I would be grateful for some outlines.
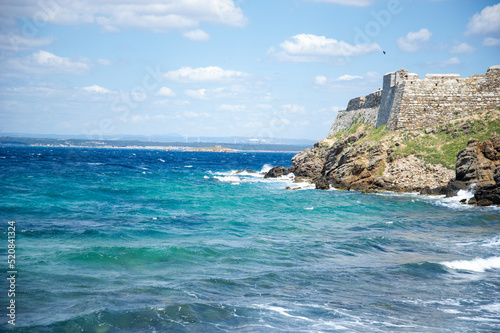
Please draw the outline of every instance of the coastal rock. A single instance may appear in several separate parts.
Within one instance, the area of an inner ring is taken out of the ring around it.
[[[455,195],[461,189],[465,189],[472,184],[476,184],[477,189],[474,198],[469,203],[480,206],[484,206],[500,203],[500,135],[483,142],[473,139],[469,141],[467,147],[457,154],[456,172],[456,176],[455,180],[449,183],[447,188],[446,195],[451,196]]]
[[[446,197],[452,197],[457,195],[460,190],[467,190],[469,183],[454,179],[456,180],[451,180],[447,185],[445,191]]]
[[[293,165],[287,171],[294,173],[294,175],[299,177],[316,178],[320,178],[324,163],[324,159],[318,151],[319,147],[317,142],[314,147],[311,149],[308,148],[300,152],[292,158]]]
[[[414,192],[418,192],[425,194],[433,195],[438,193],[442,194],[449,180],[453,178],[453,171],[440,165],[433,165],[426,163],[421,159],[411,155],[392,161],[388,164],[382,176],[386,179],[390,178],[393,184],[388,188],[395,191]]]
[[[420,192],[421,195],[442,195],[446,193],[447,187],[448,186],[440,186],[433,188],[426,186]]]
[[[478,188],[474,196],[475,201],[477,206],[500,205],[500,183],[495,184]]]
[[[296,176],[311,179],[318,189],[328,189],[330,185],[339,189],[354,190],[365,192],[386,190],[397,191],[419,192],[432,194],[443,193],[449,180],[453,178],[453,171],[445,168],[440,165],[428,165],[422,160],[412,155],[397,159],[393,158],[394,148],[390,148],[387,143],[375,142],[365,142],[359,141],[366,136],[366,132],[360,131],[336,142],[326,139],[315,144],[312,148],[304,150],[293,157],[293,165],[285,171],[280,167],[270,171],[269,176],[279,176],[284,172],[293,172]]]
[[[280,166],[275,166],[267,172],[264,176],[264,178],[275,178],[280,177],[284,175],[288,174],[288,169],[284,167]]]
[[[256,173],[256,172],[250,169],[246,169],[242,170],[238,170],[234,173],[236,174],[240,174],[245,173],[252,174]]]
[[[473,139],[469,141],[467,147],[457,154],[456,171],[456,181],[461,181],[468,184],[475,183],[480,187],[491,185],[495,183],[494,177],[496,173],[496,169],[500,161],[500,135],[491,140],[487,140],[481,143],[477,140]]]
[[[330,186],[328,181],[324,178],[317,178],[312,181],[315,185],[315,188],[318,189],[322,190],[326,190],[330,189]]]

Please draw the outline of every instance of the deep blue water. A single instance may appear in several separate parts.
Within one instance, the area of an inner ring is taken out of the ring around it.
[[[337,191],[318,191],[287,180],[266,180],[261,174],[247,172],[236,174],[236,170],[251,169],[258,172],[277,164],[289,166],[292,153],[224,153],[22,147],[0,147],[0,208],[1,238],[0,331],[13,328],[8,322],[7,243],[8,222],[14,220],[16,228],[16,332],[396,332],[500,332],[500,208],[463,207],[454,199],[432,198],[413,195],[377,194]],[[285,190],[286,186],[301,187],[297,190]]]

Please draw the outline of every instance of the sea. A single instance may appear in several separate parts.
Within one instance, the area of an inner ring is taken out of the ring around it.
[[[293,153],[244,151],[229,153],[152,150],[1,146],[0,151],[0,270],[0,331],[5,332],[447,332],[500,332],[500,207],[467,207],[458,201],[473,194],[463,190],[455,199],[395,193],[363,194],[355,191],[317,190],[307,183],[295,183],[292,176],[266,180],[263,173],[276,165],[290,166]]]

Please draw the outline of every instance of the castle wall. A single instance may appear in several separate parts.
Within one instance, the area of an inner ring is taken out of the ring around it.
[[[348,129],[358,122],[370,123],[371,124],[376,125],[377,117],[379,111],[382,95],[382,89],[365,96],[354,98],[349,101],[347,109],[338,112],[337,117],[330,130],[327,136],[329,137],[339,131]]]
[[[433,126],[441,122],[500,108],[500,66],[491,66],[485,75],[474,75],[463,79],[457,74],[427,74],[425,79],[419,79],[418,75],[410,73],[404,69],[384,75],[383,89],[366,96],[351,99],[346,110],[339,111],[337,117],[328,134],[330,136],[341,130],[347,130],[358,121],[374,124],[377,128],[386,124],[388,130],[409,129],[415,129]]]
[[[474,75],[463,79],[457,74],[438,74],[426,75],[425,80],[406,80],[400,83],[401,94],[395,94],[394,101],[399,103],[399,107],[393,107],[387,122],[387,129],[391,130],[406,129],[415,129],[433,126],[441,122],[479,113],[488,110],[493,110],[500,106],[500,66],[494,66],[489,69],[486,75]]]

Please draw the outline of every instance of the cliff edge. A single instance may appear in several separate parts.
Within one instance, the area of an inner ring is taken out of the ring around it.
[[[278,166],[267,172],[266,177],[275,177],[293,173],[298,180],[305,178],[316,184],[317,189],[334,188],[367,192],[376,191],[418,192],[422,194],[438,194],[455,195],[459,190],[475,188],[477,194],[470,203],[479,205],[500,204],[500,122],[499,65],[489,68],[488,74],[460,80],[456,76],[442,75],[438,78],[447,82],[447,90],[454,91],[450,86],[465,85],[471,91],[482,91],[475,98],[475,103],[483,108],[470,110],[458,109],[457,105],[467,106],[470,101],[462,102],[463,96],[447,96],[446,111],[443,105],[441,117],[435,107],[429,106],[430,112],[435,115],[429,120],[408,120],[409,109],[404,107],[392,95],[392,101],[383,90],[364,97],[351,100],[346,111],[340,112],[327,137],[293,157],[291,168]],[[418,78],[412,74],[399,81],[390,82],[395,90],[405,91],[402,86],[411,82],[413,86]],[[425,103],[426,97],[413,103],[407,94],[403,100],[406,104]],[[427,87],[430,78],[436,82],[436,76],[428,75],[422,84]],[[427,107],[423,106],[419,118],[426,115]],[[380,126],[380,116],[386,117],[387,122]],[[426,91],[413,95],[420,96],[432,94]],[[442,99],[443,95],[434,95],[435,100]],[[399,120],[390,123],[390,118]],[[391,111],[386,115],[390,103]],[[471,98],[466,92],[465,99]],[[405,114],[405,122],[400,121]]]

